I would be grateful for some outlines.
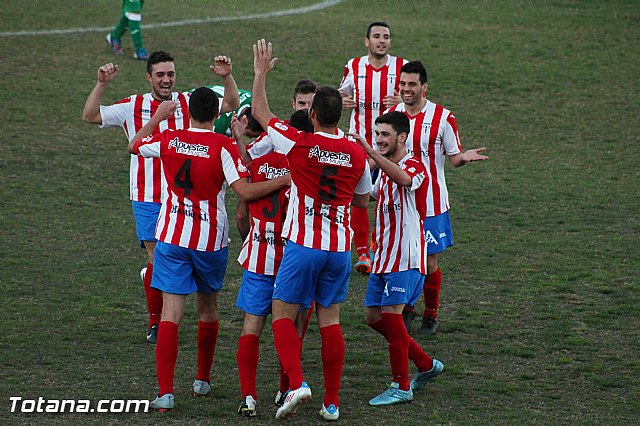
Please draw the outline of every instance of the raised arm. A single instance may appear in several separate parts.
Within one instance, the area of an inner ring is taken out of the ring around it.
[[[269,121],[276,116],[270,110],[266,94],[266,77],[268,72],[272,69],[279,59],[272,57],[272,46],[271,42],[267,43],[264,39],[260,39],[253,45],[254,61],[254,79],[252,91],[252,116],[259,122],[263,129],[267,129]]]
[[[455,167],[459,167],[464,165],[469,162],[479,161],[483,161],[489,159],[489,157],[481,154],[480,153],[486,150],[485,146],[480,148],[467,150],[467,151],[452,155],[448,156],[450,163]]]
[[[246,124],[242,121],[237,119],[237,115],[235,112],[232,116],[231,125],[232,136],[236,142],[241,156],[245,165],[248,165],[252,159],[246,148],[246,142],[245,144],[244,134],[246,130]]]
[[[226,56],[221,55],[215,57],[215,63],[209,67],[213,73],[221,77],[224,89],[224,95],[220,109],[220,114],[236,110],[240,105],[240,99],[237,85],[233,76],[232,75],[232,64],[230,59]]]
[[[134,146],[137,141],[147,136],[152,135],[154,129],[164,120],[173,115],[176,110],[179,103],[175,101],[165,101],[162,102],[153,116],[136,134],[128,144],[128,149],[130,153],[134,153]]]
[[[100,108],[107,85],[111,81],[118,75],[118,64],[108,63],[99,68],[97,73],[98,81],[86,100],[83,111],[83,120],[88,123],[95,124],[102,124],[102,118],[100,112]]]

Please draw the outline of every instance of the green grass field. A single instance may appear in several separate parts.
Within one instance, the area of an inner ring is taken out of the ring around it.
[[[252,42],[263,37],[271,40],[280,60],[267,85],[272,109],[281,116],[288,115],[292,86],[298,78],[314,78],[321,83],[338,85],[347,59],[365,54],[363,39],[367,24],[378,19],[389,23],[393,38],[392,54],[424,61],[429,73],[429,98],[456,113],[464,148],[487,146],[490,161],[447,170],[455,245],[442,256],[443,283],[440,330],[434,338],[416,337],[429,353],[445,362],[446,370],[408,405],[377,410],[366,402],[383,389],[390,376],[384,341],[364,325],[362,302],[367,279],[353,275],[342,316],[347,349],[340,409],[342,424],[637,424],[640,419],[640,247],[639,97],[640,9],[639,2],[505,2],[347,1],[306,14],[246,20],[243,16],[312,5],[315,1],[154,1],[146,2],[143,24],[226,16],[239,20],[144,29],[145,46],[174,53],[180,90],[218,82],[207,69],[215,54],[228,54],[234,60],[234,74],[241,89],[252,87]],[[107,31],[17,36],[8,32],[113,26],[119,17],[120,0],[4,1],[0,3],[0,144],[5,152],[0,157],[0,424],[130,423],[163,424],[183,422],[246,423],[236,413],[240,398],[235,352],[243,316],[234,306],[242,270],[234,259],[241,243],[234,231],[226,283],[220,296],[221,330],[214,362],[213,397],[195,400],[189,396],[196,364],[196,316],[192,298],[180,332],[180,351],[175,377],[177,409],[167,414],[11,414],[10,396],[28,399],[147,399],[156,391],[154,347],[145,342],[146,306],[138,272],[146,262],[144,252],[137,248],[128,193],[128,156],[123,132],[87,125],[80,118],[99,66],[116,59],[122,72],[106,91],[106,104],[147,88],[144,63],[132,59],[130,37],[124,37],[125,58],[114,58],[103,39]],[[260,415],[252,424],[274,424],[273,396],[277,386],[277,361],[269,328],[263,336],[258,386]],[[303,362],[305,375],[315,393],[313,402],[301,408],[295,422],[317,423],[322,391],[319,331],[315,320],[308,333]]]

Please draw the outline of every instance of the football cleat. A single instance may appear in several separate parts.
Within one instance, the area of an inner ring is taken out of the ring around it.
[[[278,391],[275,398],[275,405],[279,407],[280,407],[283,405],[287,395],[289,391],[281,392],[283,391],[278,390]]]
[[[196,397],[204,396],[205,397],[209,395],[211,391],[211,387],[209,383],[203,380],[195,380],[192,386],[193,392],[193,396]]]
[[[288,392],[283,405],[276,411],[276,419],[281,420],[287,420],[293,416],[300,405],[305,403],[311,399],[311,391],[306,382],[302,382],[301,388],[296,389]]]
[[[421,389],[433,378],[438,376],[443,372],[444,366],[442,362],[434,358],[432,362],[432,367],[430,370],[423,372],[417,372],[410,384],[411,390],[416,391]]]
[[[111,33],[108,33],[106,37],[106,41],[110,46],[111,49],[114,54],[119,55],[123,55],[123,52],[121,47],[121,43],[119,39],[113,39],[111,35]]]
[[[330,404],[328,408],[323,405],[321,410],[319,411],[319,415],[328,421],[334,421],[338,420],[339,416],[339,408],[334,405],[335,404]]]
[[[238,410],[238,414],[247,417],[253,417],[257,416],[256,406],[257,402],[251,395],[247,395],[243,400]]]
[[[423,317],[420,332],[427,335],[435,335],[438,328],[438,323],[436,319],[437,318],[427,317]]]
[[[157,340],[158,330],[158,324],[153,324],[152,327],[147,330],[146,337],[147,342],[151,343],[152,344],[156,344]]]
[[[393,382],[388,386],[390,387],[379,395],[369,401],[369,405],[376,406],[382,406],[393,405],[411,402],[413,399],[413,393],[411,389],[404,391],[399,389],[399,383]]]
[[[365,256],[366,255],[361,255],[358,260],[358,262],[354,265],[354,269],[362,274],[367,275],[371,273],[372,268],[372,264],[371,259]]]
[[[171,410],[175,408],[175,403],[174,394],[168,393],[162,396],[162,397],[158,395],[154,400],[150,402],[150,408],[161,412],[165,412]]]
[[[149,54],[147,51],[143,46],[135,51],[133,57],[136,59],[142,60],[146,60],[149,58]]]

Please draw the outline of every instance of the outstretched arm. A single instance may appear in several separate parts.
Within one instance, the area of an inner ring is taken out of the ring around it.
[[[266,94],[266,77],[268,72],[272,69],[279,59],[272,57],[272,46],[271,42],[267,43],[264,39],[260,39],[253,45],[254,59],[254,81],[252,91],[252,116],[259,122],[263,129],[267,129],[269,121],[276,116],[270,110]]]
[[[129,153],[134,153],[134,146],[137,141],[152,134],[154,129],[164,120],[173,115],[176,110],[179,103],[175,101],[165,101],[161,103],[156,112],[150,120],[140,129],[129,143],[128,146]]]
[[[272,180],[269,180],[261,182],[249,183],[248,178],[244,178],[237,180],[230,185],[232,189],[238,196],[241,201],[248,202],[261,198],[270,194],[275,191],[279,190],[284,187],[290,185],[290,175],[285,175]]]
[[[211,71],[215,74],[221,77],[224,89],[224,95],[220,109],[220,114],[235,110],[240,106],[240,100],[237,85],[233,76],[232,75],[232,64],[230,59],[226,56],[221,55],[215,57],[215,64],[210,66]]]
[[[95,124],[102,124],[102,118],[100,112],[100,108],[107,85],[111,81],[118,75],[118,64],[108,63],[98,68],[98,82],[89,95],[84,106],[83,113],[83,120],[88,123]]]
[[[450,163],[455,167],[459,167],[464,165],[469,162],[478,161],[483,161],[489,159],[489,157],[479,153],[486,150],[485,146],[480,148],[467,150],[467,151],[453,155],[448,156]]]

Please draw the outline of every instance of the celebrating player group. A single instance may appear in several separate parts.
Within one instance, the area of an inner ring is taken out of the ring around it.
[[[146,340],[155,344],[158,393],[149,406],[158,411],[175,409],[174,373],[178,351],[178,329],[184,313],[186,296],[195,292],[198,317],[197,340],[197,371],[192,389],[194,397],[209,395],[212,384],[210,378],[219,327],[217,297],[223,285],[228,258],[229,224],[224,198],[228,187],[235,192],[239,200],[234,217],[243,242],[239,260],[244,270],[236,305],[245,317],[236,352],[241,392],[238,414],[249,417],[257,416],[256,372],[259,358],[260,338],[269,314],[281,370],[275,401],[277,419],[286,420],[313,397],[301,360],[303,340],[315,311],[320,331],[324,394],[317,412],[327,421],[340,419],[340,389],[346,349],[339,314],[352,272],[351,251],[352,241],[359,259],[352,269],[369,277],[364,303],[365,323],[387,340],[391,375],[390,387],[368,401],[372,407],[407,403],[445,368],[442,362],[428,355],[410,335],[414,306],[423,292],[425,305],[420,332],[428,336],[436,333],[441,278],[436,257],[453,243],[444,170],[446,157],[454,167],[487,159],[482,148],[463,151],[454,114],[427,99],[427,73],[423,64],[390,55],[391,35],[387,24],[377,21],[368,26],[364,43],[367,55],[347,61],[339,88],[318,84],[312,79],[298,81],[294,86],[291,116],[281,120],[271,112],[265,88],[268,75],[278,65],[271,43],[261,39],[253,45],[254,84],[251,91],[239,91],[232,74],[231,58],[217,55],[210,69],[223,85],[206,84],[192,91],[175,92],[176,68],[171,54],[153,51],[148,57],[146,77],[152,87],[150,93],[129,96],[109,106],[101,105],[108,85],[119,73],[118,65],[109,63],[98,68],[98,81],[86,102],[82,116],[85,122],[124,129],[131,155],[130,195],[138,240],[149,256],[142,274],[149,316]],[[348,134],[337,128],[343,110],[352,110]],[[369,220],[370,202],[375,202],[372,224]],[[417,370],[411,379],[409,372],[410,359]]]

